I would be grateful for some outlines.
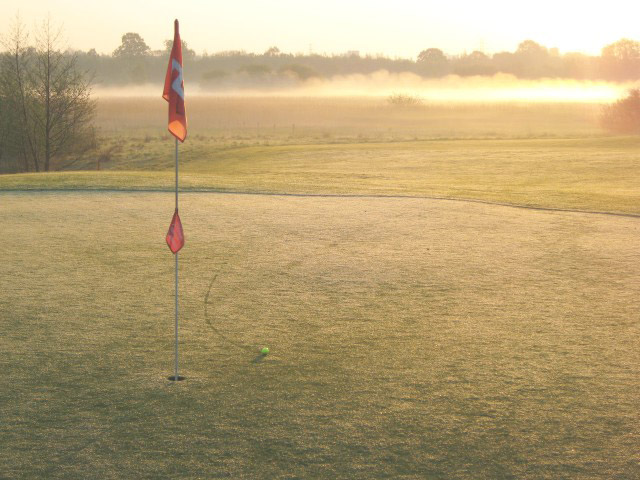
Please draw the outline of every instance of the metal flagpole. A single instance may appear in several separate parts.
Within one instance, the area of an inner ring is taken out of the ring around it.
[[[181,43],[177,18],[174,22],[174,39],[164,84],[163,97],[169,104],[169,119],[168,130],[175,138],[175,211],[166,239],[168,245],[171,251],[175,256],[175,366],[174,375],[168,378],[174,381],[184,380],[184,377],[179,376],[179,256],[179,251],[184,245],[184,235],[178,212],[179,202],[179,150],[178,139],[182,142],[186,139],[187,124],[184,103],[184,85],[183,81]]]
[[[178,341],[178,264],[179,266],[178,257],[179,252],[175,252],[175,257],[175,373],[174,380],[176,381],[180,380],[178,372],[178,348],[179,350]],[[178,212],[178,140],[176,137],[175,142],[175,170],[176,174],[175,181],[175,208]]]

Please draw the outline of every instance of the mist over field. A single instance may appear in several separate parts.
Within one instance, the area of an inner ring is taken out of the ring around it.
[[[382,70],[369,74],[338,75],[324,79],[314,77],[301,82],[247,83],[229,81],[215,86],[203,84],[195,80],[190,82],[187,71],[185,75],[185,90],[192,96],[262,97],[267,96],[306,97],[342,97],[408,95],[420,101],[430,103],[548,102],[573,103],[605,103],[614,101],[638,83],[631,82],[612,82],[601,80],[548,79],[519,79],[512,75],[500,73],[492,76],[480,76],[466,77],[451,75],[441,78],[424,78],[411,72],[397,73]],[[161,83],[147,83],[139,85],[107,86],[97,84],[93,89],[93,95],[99,98],[116,97],[157,97],[162,88]]]

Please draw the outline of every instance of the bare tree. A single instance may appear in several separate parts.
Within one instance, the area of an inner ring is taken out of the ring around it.
[[[2,38],[2,45],[6,50],[3,54],[0,66],[0,101],[2,105],[2,116],[1,135],[3,139],[3,153],[16,156],[22,159],[24,171],[31,171],[30,159],[36,172],[41,168],[38,161],[38,148],[31,111],[32,107],[31,96],[31,77],[30,73],[33,50],[28,47],[28,37],[19,16],[16,16],[15,21],[8,36]]]
[[[33,113],[39,139],[43,149],[42,156],[45,172],[50,170],[54,159],[70,154],[81,145],[83,138],[91,133],[90,125],[96,107],[90,96],[90,81],[86,73],[80,72],[76,66],[77,58],[75,54],[63,53],[60,48],[61,30],[53,27],[50,18],[46,18],[36,36],[36,58],[33,74],[35,108]]]
[[[60,166],[59,160],[75,157],[95,144],[91,122],[95,111],[95,104],[90,97],[90,77],[77,68],[77,58],[75,54],[61,51],[61,30],[53,28],[51,19],[47,17],[35,37],[35,47],[27,47],[27,37],[21,22],[17,18],[14,30],[2,41],[7,51],[3,53],[0,65],[0,101],[3,111],[0,138],[13,140],[17,147],[13,153],[23,157],[23,171],[29,171],[31,166],[37,171],[48,171]],[[11,121],[7,123],[5,117],[11,117]]]

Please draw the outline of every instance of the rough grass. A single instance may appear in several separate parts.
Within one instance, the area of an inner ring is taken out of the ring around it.
[[[182,362],[186,383],[167,383],[173,360],[173,259],[163,240],[173,207],[170,193],[61,193],[0,193],[0,221],[3,226],[3,269],[0,278],[0,419],[0,477],[14,478],[257,478],[634,478],[639,472],[640,280],[637,218],[533,211],[458,202],[412,199],[303,198],[185,193],[181,210],[188,243],[181,254]],[[269,345],[272,354],[259,362],[258,348]]]
[[[347,140],[357,138],[385,140],[403,140],[421,138],[474,138],[590,136],[602,134],[598,119],[602,108],[599,104],[523,103],[502,103],[470,104],[432,103],[427,100],[423,105],[407,108],[389,105],[386,97],[331,98],[327,97],[208,97],[188,96],[189,132],[192,138],[199,136],[212,136],[225,141],[271,141],[306,142],[312,138],[327,140]],[[109,97],[99,99],[96,124],[104,134],[134,137],[158,136],[166,134],[167,103],[158,97],[127,98]]]

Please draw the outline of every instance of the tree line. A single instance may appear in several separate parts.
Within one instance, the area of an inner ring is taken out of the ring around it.
[[[226,86],[236,88],[259,85],[264,87],[293,85],[310,78],[328,78],[338,75],[367,74],[382,70],[396,73],[411,72],[426,78],[437,78],[449,75],[468,76],[487,76],[502,73],[525,79],[556,78],[587,80],[631,81],[640,79],[640,42],[628,39],[622,39],[603,48],[600,55],[596,56],[579,53],[561,53],[555,48],[548,48],[532,40],[525,40],[512,52],[499,52],[492,55],[479,51],[457,55],[448,55],[439,48],[427,48],[418,53],[416,59],[391,58],[380,55],[362,55],[354,51],[339,55],[295,54],[282,52],[274,46],[259,54],[240,51],[226,51],[210,54],[196,54],[183,40],[183,53],[186,59],[190,82],[198,83],[203,87],[222,88]],[[79,65],[96,72],[96,82],[106,85],[157,83],[162,79],[171,40],[166,41],[164,50],[152,51],[139,34],[131,32],[122,36],[122,43],[110,55],[100,55],[93,49],[86,52],[77,52]]]

